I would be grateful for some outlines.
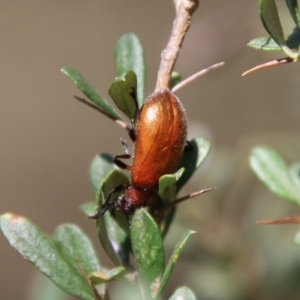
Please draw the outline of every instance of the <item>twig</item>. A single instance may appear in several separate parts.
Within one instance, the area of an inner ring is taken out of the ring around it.
[[[271,61],[257,66],[243,73],[242,76],[248,75],[248,74],[253,72],[259,70],[275,66],[283,64],[293,62],[297,62],[292,59],[293,58],[288,57],[284,57],[286,58],[283,58]]]
[[[263,225],[283,224],[300,224],[300,217],[286,217],[281,219],[277,219],[265,220],[257,221],[256,224]]]
[[[83,103],[99,112],[103,114],[112,120],[117,124],[120,126],[124,129],[128,131],[130,131],[130,129],[131,127],[121,120],[115,119],[108,114],[100,108],[97,106],[91,103],[83,98],[76,96],[74,96],[74,98],[82,103]]]
[[[161,57],[161,61],[159,69],[158,74],[156,85],[156,90],[168,88],[169,83],[174,66],[178,56],[178,54],[185,36],[190,25],[190,22],[192,15],[197,8],[199,4],[199,0],[174,0],[174,4],[176,8],[176,16],[175,20],[173,24],[172,32],[170,38],[166,47],[162,52]]]
[[[103,300],[103,299],[89,278],[79,261],[75,260],[75,262],[80,272],[85,279],[93,293],[97,300]]]
[[[226,63],[223,62],[220,62],[198,72],[190,76],[179,83],[175,86],[173,87],[172,92],[174,92],[174,93],[183,87],[196,79],[201,76],[209,72],[210,71],[222,66]]]
[[[200,196],[201,195],[205,193],[216,189],[216,187],[211,187],[213,188],[207,188],[190,194],[182,197],[172,202],[167,205],[168,208],[172,207],[176,205],[194,197]]]

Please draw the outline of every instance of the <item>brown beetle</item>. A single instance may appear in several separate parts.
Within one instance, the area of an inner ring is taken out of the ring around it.
[[[167,89],[163,89],[154,92],[145,101],[138,115],[135,133],[135,145],[132,166],[128,166],[118,159],[123,158],[130,158],[126,143],[122,141],[126,154],[121,155],[117,155],[114,159],[115,164],[121,168],[126,169],[131,171],[131,184],[126,186],[118,186],[111,191],[102,207],[93,215],[89,217],[95,219],[101,217],[112,205],[126,215],[132,214],[136,208],[149,205],[153,207],[158,200],[157,192],[159,178],[166,174],[171,174],[176,172],[181,158],[186,141],[187,133],[187,121],[184,109],[182,105],[175,95]],[[122,191],[125,190],[124,195],[119,196],[116,201],[111,201],[110,196],[114,193]]]

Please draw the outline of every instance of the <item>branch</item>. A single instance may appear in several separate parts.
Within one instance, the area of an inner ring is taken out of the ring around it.
[[[177,59],[179,51],[181,47],[185,36],[189,28],[192,15],[197,8],[199,4],[199,0],[174,0],[174,4],[176,9],[176,16],[169,41],[166,47],[162,52],[161,57],[161,61],[158,74],[156,85],[156,90],[168,88],[169,83],[174,66]]]
[[[196,79],[201,76],[209,72],[210,71],[220,67],[224,65],[224,62],[220,62],[198,72],[190,76],[179,83],[175,86],[173,87],[172,92],[174,93],[180,89]]]

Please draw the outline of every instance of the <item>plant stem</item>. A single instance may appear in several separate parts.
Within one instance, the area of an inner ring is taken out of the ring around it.
[[[174,4],[176,8],[176,17],[173,26],[170,38],[166,47],[162,52],[161,57],[161,61],[159,69],[158,74],[156,85],[156,90],[169,88],[168,87],[172,72],[185,36],[190,25],[192,15],[197,8],[199,4],[199,0],[174,0]]]
[[[172,92],[174,93],[180,89],[193,81],[199,77],[209,72],[210,71],[220,67],[224,65],[224,62],[220,62],[198,72],[190,76],[179,83],[175,86],[173,87]]]

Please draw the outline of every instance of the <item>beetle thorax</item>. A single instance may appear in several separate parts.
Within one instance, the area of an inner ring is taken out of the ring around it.
[[[136,210],[134,209],[139,208],[146,205],[148,200],[151,196],[153,193],[152,191],[148,191],[134,187],[134,186],[130,185],[126,190],[125,194],[119,197],[116,203],[116,208],[121,211],[127,214],[131,214]]]

